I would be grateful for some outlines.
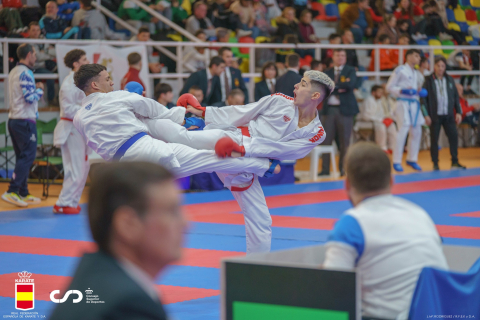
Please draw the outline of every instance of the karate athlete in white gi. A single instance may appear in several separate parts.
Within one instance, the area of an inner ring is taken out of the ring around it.
[[[188,104],[187,110],[199,116],[204,116],[206,125],[203,131],[188,131],[184,128],[165,120],[147,120],[146,123],[150,133],[155,138],[170,142],[181,143],[199,149],[214,149],[220,157],[231,156],[260,157],[281,160],[295,160],[305,157],[311,150],[325,140],[325,133],[318,116],[317,107],[334,90],[334,82],[326,75],[318,71],[308,71],[295,87],[293,98],[280,94],[275,94],[263,98],[257,102],[242,106],[210,107],[203,108],[194,98],[183,95],[176,103],[180,105]],[[220,178],[232,192],[244,214],[246,230],[247,253],[271,251],[271,218],[262,189],[257,177],[251,174],[222,174],[217,172]]]
[[[74,214],[78,214],[80,211],[78,204],[88,176],[89,168],[88,154],[89,150],[83,137],[75,128],[73,124],[73,119],[76,113],[81,107],[82,100],[85,96],[84,92],[76,87],[74,83],[74,74],[83,64],[89,64],[84,51],[79,49],[74,49],[66,54],[64,60],[65,65],[72,70],[64,80],[61,86],[59,94],[60,106],[60,120],[57,125],[54,132],[54,145],[61,148],[64,174],[63,186],[58,200],[53,208],[53,213]]]
[[[426,96],[426,90],[421,88],[421,77],[415,67],[420,61],[420,52],[416,49],[411,49],[406,52],[406,63],[396,68],[387,83],[386,90],[397,99],[396,117],[396,121],[398,128],[397,140],[396,145],[393,151],[393,168],[398,172],[403,172],[402,161],[403,152],[408,132],[409,136],[408,152],[406,164],[419,172],[423,169],[417,164],[422,132],[422,126],[425,122],[420,106],[419,97]]]
[[[96,64],[89,64],[81,67],[74,75],[75,85],[83,90],[87,96],[82,103],[82,107],[74,117],[74,125],[86,140],[88,145],[106,161],[148,161],[161,164],[170,170],[179,178],[202,172],[211,172],[216,171],[227,173],[249,172],[263,176],[267,173],[277,173],[280,168],[275,165],[271,165],[269,159],[219,159],[212,150],[196,150],[180,144],[169,144],[153,138],[147,134],[147,127],[137,117],[169,119],[176,123],[180,124],[184,123],[185,108],[179,107],[168,109],[153,100],[125,91],[113,91],[113,82],[104,66]]]

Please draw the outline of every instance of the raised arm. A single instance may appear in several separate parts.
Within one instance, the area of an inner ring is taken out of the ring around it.
[[[161,119],[169,119],[174,122],[178,124],[182,124],[184,120],[185,114],[185,108],[181,107],[176,107],[169,109],[154,100],[149,98],[145,98],[137,94],[133,93],[130,93],[124,97],[123,100],[128,103],[135,113],[147,118],[154,119],[154,118]]]

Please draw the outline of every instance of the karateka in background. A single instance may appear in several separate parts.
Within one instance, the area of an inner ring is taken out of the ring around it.
[[[82,101],[85,96],[84,92],[74,85],[74,74],[82,65],[89,64],[85,51],[78,49],[74,49],[66,54],[64,58],[64,64],[72,70],[64,80],[61,86],[59,95],[60,109],[60,120],[57,125],[54,132],[54,145],[61,148],[64,172],[63,186],[58,200],[53,209],[53,213],[68,214],[78,214],[81,210],[78,204],[84,188],[90,167],[88,159],[89,150],[83,137],[75,128],[73,124],[73,119],[78,110],[81,108]]]
[[[402,161],[403,152],[407,136],[409,134],[408,154],[406,164],[419,172],[423,169],[417,164],[422,132],[422,126],[425,122],[420,107],[419,97],[423,97],[427,94],[426,90],[421,88],[422,85],[419,72],[415,69],[415,65],[419,64],[420,60],[420,51],[416,49],[409,49],[406,53],[406,63],[396,68],[387,83],[386,90],[397,99],[396,117],[396,121],[398,128],[397,140],[396,145],[393,151],[393,168],[398,172],[403,172]]]

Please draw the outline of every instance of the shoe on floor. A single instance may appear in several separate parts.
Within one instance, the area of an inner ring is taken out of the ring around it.
[[[404,171],[402,165],[400,164],[393,164],[393,167],[396,172],[402,172]]]
[[[451,169],[453,170],[458,169],[458,170],[462,170],[466,169],[466,167],[457,162],[456,163],[452,163]]]
[[[434,164],[433,166],[433,170],[435,171],[439,171],[440,170],[438,164]]]
[[[422,168],[417,164],[419,163],[408,161],[406,161],[406,164],[410,166],[414,169],[418,171],[422,171]]]
[[[33,204],[37,204],[41,202],[41,199],[33,196],[34,195],[29,194],[28,195],[24,197],[22,196],[20,196],[22,200],[28,203]]]
[[[54,205],[53,209],[53,213],[60,214],[79,214],[81,210],[80,206],[74,207],[65,207],[67,206],[62,207],[60,206]]]
[[[330,174],[330,173],[325,171],[321,171],[318,175],[319,177],[322,176],[329,176]]]
[[[22,199],[17,193],[11,192],[10,193],[6,192],[2,195],[2,199],[7,202],[14,205],[21,207],[27,207],[28,205],[28,203],[23,200]]]

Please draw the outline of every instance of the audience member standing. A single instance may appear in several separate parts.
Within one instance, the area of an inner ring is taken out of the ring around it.
[[[28,190],[27,181],[32,164],[35,159],[37,147],[37,135],[36,122],[38,111],[38,100],[43,96],[43,83],[40,82],[36,84],[32,70],[36,61],[36,53],[34,48],[29,44],[22,44],[17,49],[17,56],[19,60],[19,64],[11,70],[8,77],[9,99],[9,111],[8,130],[11,138],[15,153],[16,160],[14,172],[8,190],[2,195],[2,199],[12,204],[22,207],[26,207],[30,203],[39,203],[40,199],[31,195]]]
[[[106,319],[149,319],[166,320],[167,317],[159,297],[155,280],[159,273],[168,265],[181,257],[184,232],[186,228],[186,220],[182,212],[180,194],[172,174],[159,165],[143,162],[124,163],[118,162],[103,165],[94,175],[89,195],[88,216],[91,234],[99,249],[96,253],[86,253],[79,262],[68,290],[78,290],[83,293],[87,290],[91,290],[105,303],[96,305],[84,303],[75,303],[70,299],[57,305],[49,319],[55,320]]]
[[[227,96],[230,91],[234,89],[238,89],[242,90],[245,96],[245,103],[249,102],[248,96],[248,92],[240,70],[236,68],[232,67],[233,59],[233,54],[231,48],[227,47],[223,47],[219,49],[218,55],[225,61],[226,68],[224,72],[220,76],[220,80],[222,92],[222,101],[225,101]]]
[[[345,188],[353,207],[343,214],[330,234],[326,247],[324,267],[335,269],[355,269],[361,275],[360,280],[362,314],[363,318],[394,319],[402,312],[409,309],[411,299],[421,270],[425,267],[449,269],[442,248],[442,242],[434,223],[426,211],[411,202],[391,194],[393,182],[390,162],[386,154],[376,145],[366,142],[359,142],[350,148],[346,157],[346,179]]]
[[[425,123],[430,126],[431,142],[431,156],[434,167],[434,170],[439,170],[438,161],[438,140],[442,125],[449,141],[452,169],[466,169],[458,161],[458,135],[456,125],[462,121],[462,111],[457,90],[454,79],[446,73],[446,60],[443,56],[435,58],[434,73],[426,77],[423,87],[427,90],[428,95],[422,99],[422,104],[426,106]]]
[[[385,110],[385,107],[383,99],[384,93],[384,88],[378,85],[374,85],[371,90],[371,95],[364,100],[363,107],[360,114],[357,118],[368,121],[372,121],[374,125],[375,141],[384,151],[391,154],[396,142],[397,130],[394,122],[390,114],[389,110]]]
[[[263,97],[275,93],[276,79],[278,72],[277,68],[274,62],[268,62],[263,65],[262,71],[262,81],[255,83],[255,101],[259,101]]]
[[[300,59],[299,55],[294,53],[287,56],[286,59],[287,72],[278,78],[275,85],[275,91],[286,95],[290,97],[294,96],[293,92],[295,88],[293,87],[301,81],[302,77],[299,73],[299,59]]]
[[[76,113],[81,107],[82,100],[85,96],[84,92],[75,86],[73,78],[74,74],[82,65],[90,63],[86,57],[86,53],[82,50],[78,49],[74,49],[66,54],[64,60],[65,65],[72,70],[62,83],[60,90],[60,121],[57,125],[54,132],[54,145],[61,148],[64,172],[64,177],[62,189],[57,202],[53,208],[53,213],[72,214],[79,214],[81,209],[78,205],[88,176],[90,166],[88,160],[89,148],[81,135],[73,126],[73,119]]]
[[[337,135],[338,135],[340,145],[338,147],[340,152],[339,165],[341,175],[344,175],[343,164],[343,160],[349,145],[353,126],[354,117],[359,111],[358,105],[354,93],[354,91],[357,80],[355,68],[346,65],[346,53],[344,49],[334,49],[333,60],[334,67],[326,70],[325,72],[335,83],[335,89],[328,100],[324,105],[322,123],[326,133],[326,138],[323,145],[331,145]],[[322,157],[322,172],[318,175],[329,175],[330,169],[330,155],[325,153]]]
[[[222,97],[221,86],[219,76],[224,72],[225,68],[225,62],[221,57],[217,56],[217,57],[212,58],[210,63],[209,68],[192,73],[186,82],[180,93],[181,94],[188,93],[191,87],[195,85],[201,88],[204,97],[203,102],[208,106],[210,106],[217,102],[222,102]]]
[[[422,132],[422,126],[425,122],[424,118],[420,109],[419,95],[421,87],[419,71],[415,70],[415,66],[420,62],[420,51],[416,49],[409,49],[406,53],[406,63],[396,68],[390,77],[387,83],[386,90],[393,96],[397,98],[396,121],[398,127],[398,131],[396,147],[393,151],[393,167],[398,172],[403,172],[402,161],[403,153],[407,135],[409,135],[408,152],[406,164],[418,171],[422,170],[417,162]]]

